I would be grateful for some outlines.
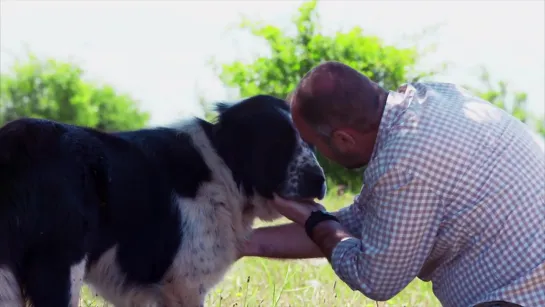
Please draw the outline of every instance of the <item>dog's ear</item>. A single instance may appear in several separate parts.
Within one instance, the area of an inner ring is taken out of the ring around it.
[[[229,109],[229,108],[233,105],[225,102],[215,103],[215,111],[218,112],[219,115],[221,115]]]

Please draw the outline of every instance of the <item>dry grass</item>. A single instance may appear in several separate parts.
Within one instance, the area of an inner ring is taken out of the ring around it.
[[[210,292],[207,299],[206,306],[268,307],[307,306],[319,307],[374,306],[391,306],[424,307],[441,306],[434,296],[431,290],[431,284],[415,280],[394,298],[386,302],[375,302],[364,297],[361,293],[353,291],[337,278],[333,271],[326,261],[320,260],[292,261],[282,261],[253,258],[241,259],[234,265],[222,283]],[[329,197],[324,203],[329,210],[334,210],[347,204],[354,198],[351,194],[339,197]],[[83,290],[82,306],[90,307],[109,306],[90,294],[88,290]],[[284,220],[277,223],[285,223]]]

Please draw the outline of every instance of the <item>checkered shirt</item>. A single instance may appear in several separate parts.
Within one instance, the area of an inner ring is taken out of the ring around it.
[[[503,300],[529,307],[545,306],[545,153],[542,139],[531,131],[527,126],[504,111],[474,96],[456,85],[441,83],[411,83],[389,93],[372,158],[364,173],[364,185],[353,204],[335,213],[341,222],[355,236],[339,243],[334,249],[331,261],[334,271],[348,286],[375,300],[386,300],[396,295],[416,277],[432,282],[434,293],[444,307],[472,306],[482,302]]]

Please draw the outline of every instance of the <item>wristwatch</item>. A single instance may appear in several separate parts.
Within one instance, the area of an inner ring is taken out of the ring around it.
[[[308,237],[312,239],[312,232],[314,227],[319,223],[323,221],[329,220],[333,220],[337,222],[339,222],[339,220],[333,215],[327,212],[319,210],[314,210],[316,211],[313,211],[305,222],[305,230]]]

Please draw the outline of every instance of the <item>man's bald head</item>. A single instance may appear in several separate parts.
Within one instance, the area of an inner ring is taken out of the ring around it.
[[[347,65],[337,62],[323,62],[311,70],[304,76],[290,98],[292,108],[306,122],[314,128],[327,127],[332,129],[341,128],[351,128],[363,132],[378,128],[380,121],[385,100],[388,92],[359,72]]]

